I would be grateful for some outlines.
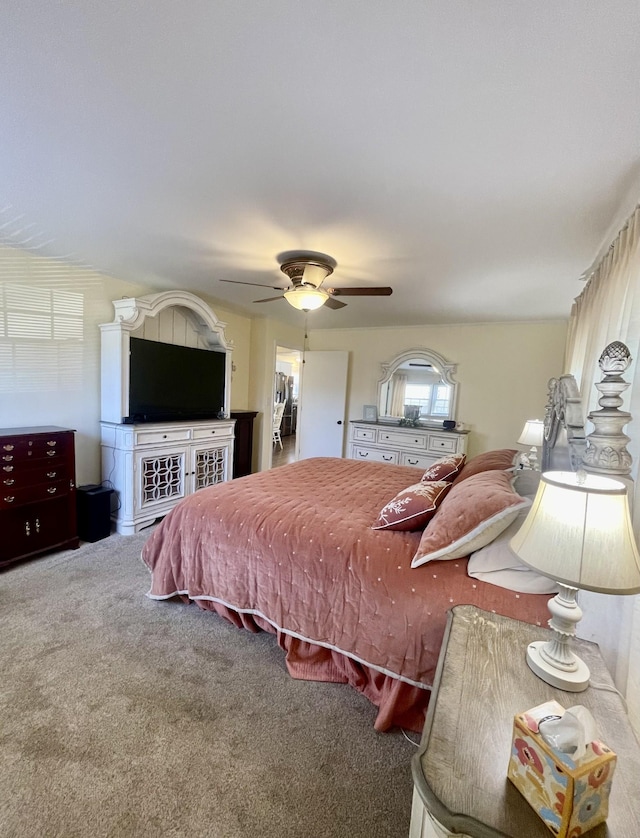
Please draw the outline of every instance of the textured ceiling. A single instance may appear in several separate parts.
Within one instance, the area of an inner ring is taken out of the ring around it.
[[[275,256],[284,250],[311,249],[331,254],[337,262],[333,285],[392,285],[390,298],[355,298],[341,311],[320,310],[309,317],[319,327],[565,318],[587,271],[635,203],[640,176],[640,5],[637,0],[516,2],[435,0],[188,0],[82,0],[63,2],[21,0],[4,6],[0,31],[0,239],[44,254],[76,259],[110,275],[163,288],[183,287],[252,311],[300,323],[304,316],[281,301],[256,306],[251,302],[272,293],[218,281],[224,279],[286,285]]]

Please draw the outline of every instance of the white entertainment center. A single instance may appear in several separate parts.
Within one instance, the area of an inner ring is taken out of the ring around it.
[[[113,322],[101,325],[101,413],[102,481],[117,493],[117,508],[113,514],[118,534],[133,534],[169,512],[179,500],[201,488],[231,479],[235,421],[227,418],[201,421],[123,422],[129,415],[129,349],[131,336],[225,353],[225,379],[223,413],[228,418],[230,410],[231,360],[232,345],[224,336],[224,325],[200,298],[186,292],[170,291],[137,298],[126,298],[114,301],[115,317]]]

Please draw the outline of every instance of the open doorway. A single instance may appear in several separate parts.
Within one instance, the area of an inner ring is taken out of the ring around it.
[[[276,346],[276,361],[274,383],[274,417],[272,451],[272,467],[278,466],[293,462],[297,459],[297,429],[299,406],[300,378],[302,359],[302,351]]]

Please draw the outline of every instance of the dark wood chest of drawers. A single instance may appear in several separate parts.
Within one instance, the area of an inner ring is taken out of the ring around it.
[[[0,567],[54,549],[77,548],[79,543],[76,522],[75,456],[74,431],[53,426],[0,429]]]

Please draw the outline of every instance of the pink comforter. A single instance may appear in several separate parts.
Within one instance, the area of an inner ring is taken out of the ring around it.
[[[294,676],[350,682],[380,706],[385,694],[396,693],[389,701],[399,701],[403,723],[419,730],[432,684],[449,607],[462,602],[535,623],[546,620],[548,596],[518,594],[467,577],[465,559],[432,563],[412,570],[410,564],[421,534],[371,530],[380,508],[401,489],[420,479],[423,470],[343,459],[314,458],[201,490],[184,500],[161,522],[143,548],[142,558],[152,571],[151,597],[163,599],[181,594],[232,619],[238,626],[276,630],[285,648],[319,653],[320,674],[303,664],[290,666]],[[393,709],[383,708],[376,725],[381,730],[399,720]],[[404,704],[421,704],[414,719]]]

